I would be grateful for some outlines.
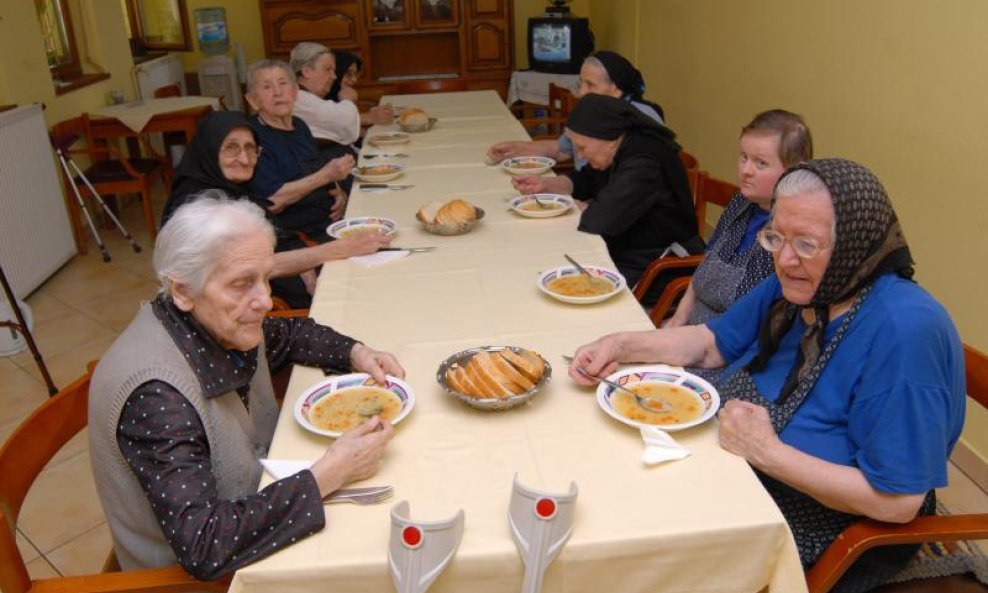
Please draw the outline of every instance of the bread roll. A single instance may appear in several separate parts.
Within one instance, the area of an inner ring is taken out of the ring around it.
[[[416,218],[422,222],[432,224],[436,223],[437,215],[440,209],[444,204],[440,201],[432,201],[422,206],[416,213]]]
[[[519,355],[509,349],[497,352],[479,351],[462,366],[455,365],[447,370],[446,377],[450,387],[459,392],[469,396],[480,398],[503,398],[521,394],[535,387],[544,369],[544,364],[540,356],[530,351],[524,351]],[[511,360],[516,360],[525,365],[528,372],[521,371]],[[536,379],[531,378],[537,373]]]
[[[461,224],[476,219],[476,208],[464,200],[460,199],[454,199],[441,207],[437,213],[435,220],[436,223],[446,225]]]
[[[417,108],[408,108],[403,111],[399,117],[399,121],[402,126],[415,129],[428,127],[429,123],[429,116],[424,110]]]

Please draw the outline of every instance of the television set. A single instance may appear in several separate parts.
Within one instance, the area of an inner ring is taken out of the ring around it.
[[[589,26],[589,19],[584,17],[555,16],[532,17],[528,21],[528,61],[530,69],[539,72],[566,74],[578,74],[583,61],[594,49],[594,38]]]

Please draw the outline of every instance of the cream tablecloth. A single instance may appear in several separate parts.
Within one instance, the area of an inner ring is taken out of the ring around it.
[[[414,411],[398,426],[381,471],[367,484],[394,484],[396,501],[409,500],[413,519],[435,521],[466,510],[464,539],[452,563],[429,591],[485,593],[520,591],[524,568],[509,531],[506,515],[514,474],[531,487],[563,492],[573,480],[580,488],[573,536],[545,575],[544,592],[756,592],[768,584],[773,592],[806,591],[794,543],[782,516],[746,464],[718,447],[715,422],[675,435],[693,454],[683,461],[647,468],[640,463],[642,443],[637,430],[615,422],[598,408],[591,391],[578,388],[567,377],[560,356],[607,331],[650,328],[649,322],[629,291],[594,307],[566,305],[543,296],[534,286],[537,272],[563,263],[564,251],[587,263],[610,264],[602,240],[576,231],[577,213],[544,220],[524,219],[506,211],[506,200],[514,194],[507,174],[484,164],[484,151],[492,140],[526,136],[492,91],[392,98],[395,104],[421,106],[440,119],[436,128],[399,147],[410,169],[396,182],[416,184],[411,190],[382,193],[354,192],[348,215],[384,214],[400,222],[395,245],[439,247],[373,269],[342,261],[324,265],[312,310],[316,319],[398,356],[418,397]],[[327,506],[327,529],[237,573],[230,591],[252,593],[303,591],[385,592],[393,590],[386,561],[390,503],[369,507]],[[458,350],[485,344],[510,344],[536,349],[554,366],[553,380],[528,406],[489,414],[469,408],[442,392],[435,379],[438,362]],[[323,378],[318,370],[296,368],[270,453],[273,458],[316,458],[331,441],[302,430],[292,417],[292,404],[305,387]],[[426,234],[413,219],[423,201],[462,196],[486,210],[487,216],[473,233],[455,238]]]
[[[219,101],[216,97],[193,96],[157,98],[103,107],[95,111],[97,115],[115,118],[135,132],[141,132],[150,120],[156,115],[209,105],[214,111],[219,109]]]

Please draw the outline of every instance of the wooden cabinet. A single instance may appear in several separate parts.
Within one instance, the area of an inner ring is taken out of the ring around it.
[[[268,57],[286,59],[292,48],[301,41],[317,41],[333,49],[358,53],[364,61],[364,74],[360,84],[361,97],[371,99],[392,92],[395,81],[418,79],[449,78],[465,80],[470,89],[494,88],[505,97],[513,63],[513,0],[260,0],[265,49]]]

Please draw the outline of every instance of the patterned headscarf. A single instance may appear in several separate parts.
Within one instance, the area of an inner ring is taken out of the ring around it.
[[[829,321],[829,306],[852,298],[882,275],[894,273],[911,280],[913,273],[913,260],[896,215],[883,186],[871,171],[859,164],[843,159],[817,159],[794,166],[781,177],[779,182],[795,170],[806,169],[817,175],[827,187],[833,202],[836,226],[836,237],[829,264],[809,305],[815,312],[815,322],[804,332],[794,366],[780,395],[780,401],[789,395],[815,365],[823,348],[825,331]],[[758,354],[748,367],[752,371],[762,371],[802,308],[781,298],[773,306],[760,331]]]

